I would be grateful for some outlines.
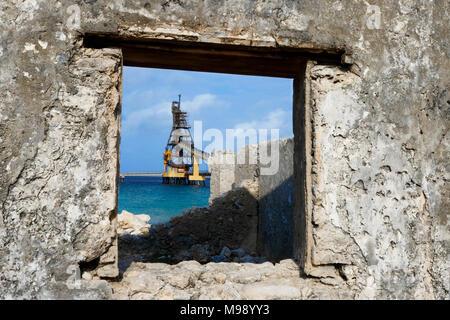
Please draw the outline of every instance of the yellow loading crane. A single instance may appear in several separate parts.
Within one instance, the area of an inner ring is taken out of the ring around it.
[[[173,123],[171,132],[163,155],[164,169],[162,176],[162,183],[167,184],[200,184],[202,181],[205,185],[205,178],[210,173],[201,173],[199,169],[199,159],[208,160],[209,154],[195,148],[187,120],[187,112],[181,111],[181,95],[179,95],[179,101],[172,101],[172,109]]]

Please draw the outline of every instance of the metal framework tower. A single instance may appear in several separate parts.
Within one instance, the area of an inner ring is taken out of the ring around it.
[[[179,95],[179,101],[173,101],[171,106],[173,120],[172,129],[164,153],[164,162],[163,183],[170,184],[200,184],[201,181],[205,182],[205,178],[208,174],[203,174],[199,172],[199,158],[206,160],[209,155],[200,150],[196,149],[190,132],[190,127],[187,120],[188,115],[187,112],[181,110],[181,95]]]

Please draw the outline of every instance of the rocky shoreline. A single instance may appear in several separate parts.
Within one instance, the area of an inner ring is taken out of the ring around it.
[[[124,210],[118,215],[118,225],[117,232],[119,237],[125,235],[140,235],[148,233],[151,226],[148,222],[150,221],[151,217],[145,214],[134,214]]]
[[[244,188],[239,188],[228,192],[214,200],[210,206],[204,207],[194,207],[183,211],[181,215],[172,217],[170,221],[164,224],[158,224],[152,225],[148,224],[151,218],[147,215],[137,215],[124,211],[118,215],[119,229],[119,269],[121,273],[133,262],[161,262],[173,264],[183,261],[195,260],[203,264],[210,262],[235,262],[264,263],[266,259],[257,255],[256,240],[256,198]]]

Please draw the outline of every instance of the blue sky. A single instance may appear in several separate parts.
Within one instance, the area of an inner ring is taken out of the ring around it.
[[[192,127],[197,119],[202,121],[203,131],[210,129],[218,129],[225,135],[225,129],[250,128],[258,129],[263,128],[280,130],[280,137],[292,137],[292,80],[288,79],[185,71],[129,67],[124,67],[120,159],[121,172],[162,172],[162,155],[172,126],[171,105],[172,101],[178,100],[178,94],[181,94],[181,108],[189,113],[188,121]],[[211,142],[205,141],[203,145],[203,149]]]

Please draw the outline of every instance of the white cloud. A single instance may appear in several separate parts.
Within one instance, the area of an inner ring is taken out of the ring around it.
[[[291,114],[285,110],[281,109],[277,109],[270,112],[263,118],[259,120],[254,120],[249,122],[245,122],[239,123],[235,125],[234,129],[241,129],[245,130],[250,129],[278,129],[282,130],[289,127],[289,122],[291,119]]]
[[[159,113],[157,113],[159,105],[158,106],[154,106],[150,108],[143,109],[136,111],[132,112],[122,120],[122,132],[126,133],[134,131],[145,125],[154,124],[155,116]]]
[[[216,96],[212,94],[200,94],[196,96],[195,96],[193,100],[184,102],[183,101],[181,102],[182,110],[192,113],[198,112],[199,111],[204,108],[211,108],[223,103],[218,100]]]
[[[140,109],[148,105],[149,101],[155,100],[155,93],[151,90],[136,90],[129,92],[125,91],[125,93],[123,99],[123,104],[126,109],[123,111],[128,111],[133,110]]]
[[[124,116],[122,123],[122,133],[129,133],[144,127],[157,127],[170,124],[172,120],[171,113],[171,101],[163,101],[152,106],[134,111]],[[224,104],[223,102],[219,101],[215,95],[211,94],[198,94],[191,100],[181,102],[181,109],[190,113],[195,113],[205,108],[213,108]],[[127,100],[127,104],[133,104],[133,98],[131,97]],[[151,91],[147,93],[151,95]]]

